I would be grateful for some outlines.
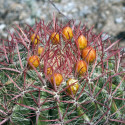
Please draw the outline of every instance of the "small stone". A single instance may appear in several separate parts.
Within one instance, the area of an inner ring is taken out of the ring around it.
[[[118,17],[120,18],[116,18],[115,21],[116,24],[119,24],[123,22],[123,17]]]
[[[28,18],[26,18],[25,21],[27,24],[32,25],[35,23],[35,19],[33,19],[30,17]]]
[[[21,14],[19,16],[20,21],[21,20],[26,18],[27,17],[27,13],[25,11],[21,12]]]
[[[0,31],[1,31],[7,26],[5,24],[1,24],[0,27]]]
[[[87,6],[83,6],[85,7],[81,10],[80,15],[81,16],[83,16],[91,13],[91,11],[89,7]]]

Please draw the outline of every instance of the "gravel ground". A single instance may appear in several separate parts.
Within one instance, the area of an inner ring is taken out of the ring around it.
[[[125,45],[125,0],[52,0],[55,5],[64,15],[70,19],[75,19],[77,24],[81,21],[82,24],[86,24],[88,28],[89,28],[94,25],[95,26],[94,31],[98,33],[102,31],[105,32],[115,40],[120,38],[124,38],[121,41],[120,45],[123,46]],[[8,28],[12,31],[12,27],[15,23],[17,24],[21,24],[22,26],[26,23],[32,25],[35,23],[35,19],[44,19],[46,23],[47,22],[52,19],[53,13],[55,13],[56,17],[60,20],[65,21],[63,22],[67,21],[67,18],[66,18],[58,12],[56,8],[48,1],[50,0],[0,0],[0,38],[7,37],[7,32],[6,32]]]

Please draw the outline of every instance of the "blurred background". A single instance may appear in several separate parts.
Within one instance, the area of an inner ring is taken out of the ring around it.
[[[122,38],[121,43],[120,41],[120,46],[125,46],[125,0],[51,0],[52,2],[48,0],[0,0],[0,38],[6,38],[8,33],[7,34],[7,29],[8,29],[13,32],[13,27],[15,23],[20,25],[22,26],[26,26],[23,24],[27,23],[32,26],[35,22],[35,20],[44,19],[46,23],[52,20],[53,14],[54,12],[58,19],[63,21],[63,22],[67,21],[67,17],[70,19],[75,19],[77,25],[81,20],[81,24],[86,24],[88,28],[92,27],[94,24],[94,32],[99,33],[102,31],[110,36],[114,41],[118,39]],[[62,14],[59,13],[60,10]],[[64,14],[65,16],[61,15]]]

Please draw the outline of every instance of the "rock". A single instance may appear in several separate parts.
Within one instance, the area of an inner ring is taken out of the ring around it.
[[[0,24],[0,32],[4,30],[3,29],[7,26],[4,24]]]
[[[123,21],[123,17],[118,17],[120,18],[115,18],[115,23],[118,24],[122,23]]]

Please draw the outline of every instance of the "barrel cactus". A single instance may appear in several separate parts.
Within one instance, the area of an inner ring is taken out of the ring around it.
[[[64,25],[55,19],[46,24],[42,21],[38,22],[32,27],[28,25],[23,29],[18,25],[15,26],[15,32],[9,32],[9,37],[5,40],[1,40],[0,51],[0,125],[77,125],[81,124],[94,125],[120,125],[125,124],[125,73],[124,66],[121,62],[125,54],[120,52],[122,48],[118,47],[119,40],[115,42],[111,42],[110,38],[104,39],[103,33],[97,34],[93,32],[92,28],[87,30],[86,26],[76,25],[74,20],[70,21]]]

